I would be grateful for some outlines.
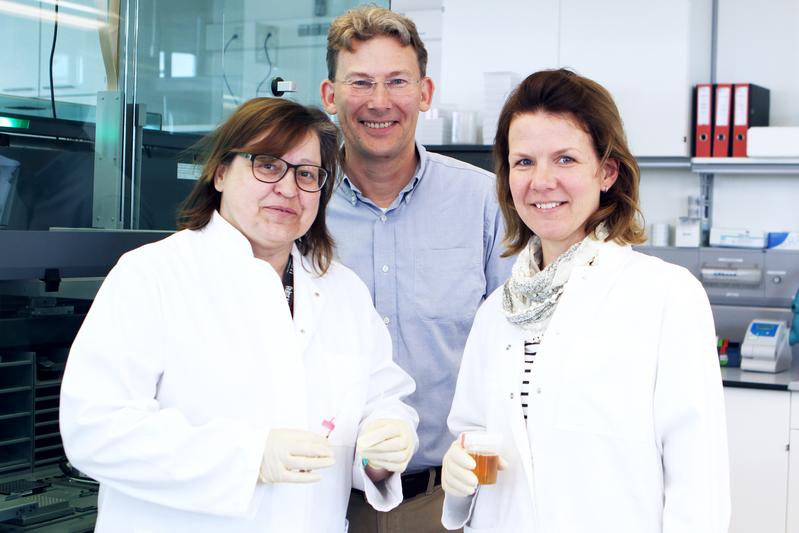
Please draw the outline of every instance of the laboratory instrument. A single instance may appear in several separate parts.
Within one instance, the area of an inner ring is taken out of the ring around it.
[[[792,357],[788,341],[788,331],[785,323],[777,320],[759,319],[754,319],[748,326],[741,349],[741,370],[776,373],[790,368],[792,361]]]

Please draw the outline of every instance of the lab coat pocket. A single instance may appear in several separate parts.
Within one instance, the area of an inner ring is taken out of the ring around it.
[[[471,320],[482,300],[485,283],[484,273],[482,267],[482,249],[462,248],[451,248],[449,249],[427,249],[417,251],[414,278],[415,300],[419,316],[423,319],[449,319],[453,320],[466,319]]]
[[[352,487],[351,477],[352,465],[354,458],[354,447],[347,445],[338,445],[331,442],[336,463],[331,467],[320,471],[322,478],[314,487],[313,500],[315,508],[315,513],[319,519],[319,524],[326,524],[330,532],[347,531],[346,518],[346,511]]]
[[[482,485],[478,489],[471,515],[467,525],[470,528],[476,530],[489,530],[498,527],[500,514],[501,501],[500,497],[501,493],[497,485]]]
[[[642,373],[634,372],[615,361],[612,355],[597,352],[589,357],[581,358],[581,365],[566,365],[558,389],[556,416],[554,423],[556,429],[592,434],[629,441],[647,442],[651,440],[651,389]]]
[[[338,402],[335,395],[320,410],[323,414],[322,431],[327,437],[332,446],[354,446],[357,436],[363,410],[362,393],[356,389],[357,385],[350,385],[347,390],[338,391]],[[332,426],[326,422],[332,422]]]
[[[338,352],[325,353],[325,359],[320,364],[319,371],[309,378],[309,390],[316,391],[311,402],[313,406],[313,411],[319,415],[319,431],[328,436],[330,443],[337,446],[346,445],[354,446],[365,403],[366,384],[361,371],[349,355]]]

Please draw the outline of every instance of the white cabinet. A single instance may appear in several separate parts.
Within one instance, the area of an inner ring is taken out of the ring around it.
[[[7,14],[0,13],[0,25],[3,29],[0,33],[0,50],[2,50],[3,69],[0,73],[0,93],[12,96],[37,96],[39,87],[38,83],[39,77],[37,72],[40,62],[38,57],[39,45],[40,40],[44,38],[40,33],[39,22],[33,19],[12,17]]]
[[[694,84],[708,81],[710,77],[712,6],[710,1],[679,0],[667,2],[641,2],[637,0],[616,0],[612,2],[588,2],[584,0],[561,0],[560,31],[560,65],[571,68],[605,86],[613,96],[620,110],[632,152],[637,156],[689,156],[691,152],[692,118],[692,88]]]
[[[799,392],[793,392],[791,403],[791,426],[789,482],[787,510],[787,533],[799,533]]]
[[[638,0],[615,0],[611,2],[588,0],[494,0],[444,0],[442,23],[442,57],[441,80],[436,80],[441,91],[441,102],[459,109],[483,109],[483,72],[512,71],[524,77],[539,69],[563,67],[570,68],[603,84],[617,101],[633,154],[647,157],[690,156],[692,92],[693,84],[710,80],[711,64],[712,0],[674,0],[667,2],[642,2]]]
[[[459,110],[482,110],[484,106],[484,72],[516,72],[523,78],[536,70],[558,67],[559,0],[496,0],[492,2],[481,0],[443,0],[441,55],[441,80],[435,80],[442,104],[450,105]]]
[[[791,429],[791,436],[790,463],[792,466],[789,471],[789,488],[787,508],[787,524],[786,533],[799,533],[799,429]],[[796,397],[799,396],[796,392],[792,394]]]
[[[785,533],[788,490],[790,393],[781,391],[725,387],[730,464],[730,477],[732,508],[730,533]]]

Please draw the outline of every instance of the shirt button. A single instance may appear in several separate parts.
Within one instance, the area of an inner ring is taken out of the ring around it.
[[[387,273],[389,270],[389,266],[387,265],[383,265],[381,268],[381,269],[383,273]]]
[[[390,322],[390,318],[387,316],[386,315],[383,319],[383,321],[387,326]]]
[[[387,218],[386,215],[381,215],[380,218],[381,222],[386,222]]]

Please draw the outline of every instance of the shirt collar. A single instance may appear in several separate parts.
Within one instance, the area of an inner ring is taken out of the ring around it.
[[[399,193],[397,197],[389,208],[389,210],[395,208],[402,201],[409,203],[417,186],[423,177],[426,171],[429,159],[428,151],[420,143],[416,142],[416,151],[419,155],[419,159],[413,177]],[[345,173],[342,178],[341,189],[347,199],[352,205],[356,204],[358,200],[371,203],[364,197],[362,193]],[[342,147],[341,161],[344,161],[344,147]]]

